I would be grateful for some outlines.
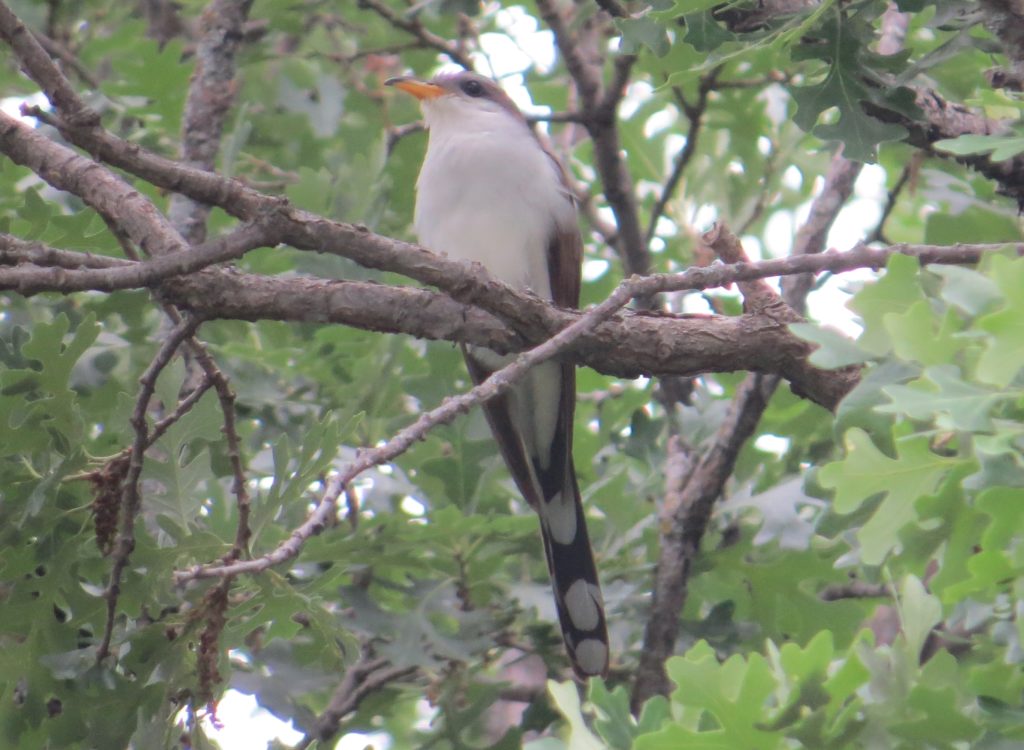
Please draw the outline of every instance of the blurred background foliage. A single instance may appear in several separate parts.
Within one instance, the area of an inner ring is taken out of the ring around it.
[[[210,747],[212,703],[233,687],[306,734],[367,637],[393,665],[418,667],[414,676],[376,690],[340,726],[394,747],[669,748],[1010,748],[1023,741],[1024,486],[1021,371],[1024,361],[1024,261],[1007,251],[976,268],[931,267],[897,256],[876,282],[870,273],[821,280],[809,310],[847,335],[805,326],[821,367],[864,364],[864,380],[833,415],[783,389],[776,393],[736,466],[692,574],[677,655],[667,669],[677,689],[632,718],[628,697],[649,601],[669,434],[698,451],[718,428],[741,376],[710,373],[696,381],[691,402],[665,411],[651,382],[621,382],[585,369],[579,375],[576,459],[606,594],[614,657],[612,677],[592,682],[583,705],[567,678],[534,518],[515,493],[478,411],[436,431],[392,464],[364,474],[353,490],[360,509],[308,543],[295,565],[235,581],[219,646],[221,682],[204,682],[196,671],[205,586],[176,591],[172,571],[215,559],[231,546],[237,519],[216,396],[210,392],[148,452],[137,543],[122,585],[111,660],[96,664],[109,564],[96,545],[90,483],[75,478],[130,445],[137,380],[167,332],[160,309],[141,291],[0,298],[0,745],[21,748]],[[670,271],[704,263],[693,238],[716,219],[729,223],[754,258],[786,255],[837,146],[867,165],[828,242],[842,250],[862,239],[937,244],[1020,241],[1017,206],[983,175],[905,143],[906,129],[866,115],[864,101],[921,119],[904,85],[924,86],[994,118],[1020,119],[1020,94],[989,87],[983,72],[1003,59],[976,2],[901,0],[911,19],[900,53],[876,54],[885,2],[825,0],[747,27],[729,19],[757,11],[757,2],[636,1],[633,16],[608,23],[607,46],[639,55],[617,122],[642,218],[650,217],[697,116],[702,124],[677,192],[651,233],[652,271]],[[240,58],[237,102],[224,135],[218,170],[324,215],[409,240],[415,179],[425,146],[415,105],[382,89],[385,78],[411,71],[427,77],[451,62],[360,1],[255,1]],[[253,498],[253,554],[269,551],[305,518],[324,475],[469,384],[456,346],[340,327],[218,320],[200,331],[238,395],[238,420]],[[149,149],[175,157],[194,44],[189,33],[205,3],[179,0],[172,25],[145,12],[163,3],[13,2],[14,11],[74,55],[85,74],[66,71],[110,130]],[[564,65],[533,3],[460,0],[377,3],[463,49],[480,71],[498,76],[531,115],[572,111],[577,103]],[[26,170],[0,159],[0,229],[19,237],[106,256],[122,252],[103,222],[74,197],[54,191]],[[338,258],[279,248],[251,252],[238,265],[253,273],[406,282]],[[515,650],[541,655],[553,681],[506,732],[492,723]],[[589,142],[579,126],[540,123],[602,222],[611,222]],[[600,301],[623,275],[620,259],[587,222],[584,304]],[[673,312],[738,314],[734,289],[666,299]],[[37,93],[7,54],[0,79],[8,103]],[[177,363],[160,376],[158,402],[174,405],[186,373]],[[576,24],[591,23],[598,4],[580,2]],[[137,179],[133,184],[162,207],[169,198]],[[214,210],[211,234],[234,223]]]

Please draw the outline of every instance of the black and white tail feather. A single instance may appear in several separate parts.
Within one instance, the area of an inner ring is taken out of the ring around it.
[[[523,434],[521,411],[514,402],[520,397],[515,389],[484,404],[484,411],[503,456],[522,495],[537,512],[562,635],[574,671],[581,679],[608,674],[609,647],[603,601],[572,459],[572,430],[575,396],[575,372],[573,366],[558,364],[561,395],[555,433],[547,457],[533,455]],[[465,351],[467,366],[475,382],[481,382],[493,373],[471,351]]]

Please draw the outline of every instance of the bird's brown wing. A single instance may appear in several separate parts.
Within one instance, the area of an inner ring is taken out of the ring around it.
[[[547,258],[552,295],[552,300],[558,307],[578,309],[581,286],[582,254],[582,239],[577,226],[567,229],[557,229],[553,234],[548,247]]]

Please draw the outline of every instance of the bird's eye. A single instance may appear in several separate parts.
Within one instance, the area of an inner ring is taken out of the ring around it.
[[[479,82],[475,80],[467,80],[462,83],[460,87],[463,92],[467,95],[475,98],[483,96],[485,92],[484,86]]]

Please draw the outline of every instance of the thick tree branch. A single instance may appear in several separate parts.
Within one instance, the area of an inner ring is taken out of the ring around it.
[[[361,472],[395,459],[439,425],[445,424],[474,407],[504,393],[536,366],[577,345],[581,337],[590,332],[637,296],[645,279],[633,278],[622,282],[608,298],[579,317],[572,323],[536,347],[519,355],[510,363],[467,392],[444,400],[441,405],[423,414],[411,425],[398,432],[382,446],[363,451],[343,472],[331,479],[316,510],[288,539],[274,550],[258,558],[227,564],[199,566],[175,575],[179,584],[198,578],[234,576],[243,573],[255,573],[294,558],[308,539],[319,531],[335,511],[339,495]]]
[[[252,0],[214,0],[200,16],[199,29],[200,37],[195,56],[195,68],[186,101],[181,131],[181,160],[192,167],[209,171],[214,168],[224,123],[237,92],[234,59],[243,37],[242,31]],[[210,208],[180,194],[173,194],[171,198],[168,213],[169,221],[190,244],[198,244],[206,238],[206,221]]]
[[[89,139],[118,165],[136,169],[157,184],[172,189],[176,186],[203,201],[220,205],[243,217],[260,217],[272,212],[276,238],[303,249],[321,250],[326,248],[369,267],[401,273],[422,282],[436,286],[458,300],[479,306],[521,330],[541,329],[551,333],[559,329],[549,306],[538,298],[515,293],[487,276],[482,268],[444,258],[417,246],[374,235],[359,227],[330,221],[283,205],[276,199],[206,172],[190,169],[144,152],[117,148],[120,142],[97,128],[88,128]],[[137,199],[145,216],[153,211],[154,221],[142,221],[133,231],[138,241],[162,250],[168,245],[183,249],[175,234],[143,197],[93,163],[48,140],[9,117],[4,129],[0,127],[0,149],[34,166],[59,187],[73,189],[109,212],[125,211],[125,203]],[[748,370],[780,372],[794,384],[795,389],[831,407],[850,385],[842,380],[822,388],[821,375],[802,360],[808,350],[805,344],[789,344],[776,352],[800,353],[800,362],[780,363],[777,356],[769,356]],[[644,290],[650,294],[677,289],[681,282],[670,276],[654,276],[645,281]],[[605,370],[643,371],[650,356],[635,359],[631,366],[613,362]],[[666,346],[657,333],[659,352],[678,352],[677,346]],[[695,269],[696,274],[708,274],[704,283],[714,279],[715,270]],[[197,312],[205,307],[202,298],[191,301]],[[158,242],[149,241],[155,226]],[[668,368],[668,372],[679,372],[678,366]],[[301,309],[307,309],[312,302],[308,299]],[[125,215],[126,223],[138,219]],[[693,343],[701,348],[699,336]],[[692,277],[682,286],[694,283]]]
[[[200,316],[250,320],[264,319],[341,323],[370,330],[449,340],[510,352],[540,342],[573,322],[581,313],[559,309],[491,280],[484,284],[495,308],[530,309],[517,320],[515,333],[489,314],[424,290],[368,283],[290,278],[271,278],[209,270],[163,282],[162,297]],[[572,359],[606,373],[630,378],[642,374],[692,375],[713,370],[754,370],[782,375],[792,383],[794,390],[830,408],[856,383],[856,376],[818,370],[805,362],[812,346],[790,335],[784,324],[755,314],[732,318],[620,314],[581,339]],[[714,287],[781,274],[883,267],[894,252],[917,256],[922,262],[976,263],[983,253],[1007,247],[1003,245],[914,246],[898,245],[880,250],[861,246],[847,252],[697,268],[681,273],[638,278],[633,288],[644,294]],[[48,280],[62,279],[51,287],[57,292],[80,288],[123,288],[113,274],[138,273],[136,266],[149,268],[163,259],[138,263],[59,251],[0,235],[0,288],[16,288],[23,282],[41,289],[40,273]],[[426,253],[449,271],[455,284],[474,284],[479,270]],[[77,274],[98,273],[111,273],[94,287],[81,283]],[[62,268],[42,268],[24,262],[35,259],[51,260]],[[78,264],[105,264],[111,268],[74,270]]]
[[[275,227],[273,214],[259,221],[242,225],[223,237],[195,247],[191,251],[139,262],[64,250],[0,233],[0,268],[0,289],[9,289],[23,293],[97,291],[158,287],[171,278],[192,274],[211,265],[239,258],[251,249],[275,245],[280,234]],[[706,290],[758,279],[825,272],[836,273],[863,268],[882,269],[894,253],[917,258],[923,264],[975,264],[987,253],[1012,248],[1024,254],[1024,243],[957,244],[948,246],[901,243],[877,249],[862,243],[845,252],[831,252],[811,257],[799,256],[696,267],[674,274],[657,274],[633,279],[642,294]],[[429,265],[430,259],[417,255],[424,252],[440,265],[430,275],[439,273],[441,268],[454,276],[453,286],[485,284],[476,293],[509,297],[494,308],[510,308],[520,304],[531,306],[539,318],[547,320],[547,311],[559,309],[478,273],[472,265],[451,261],[422,248],[382,236],[368,235],[375,242],[393,242],[399,255],[411,248],[420,267]],[[286,284],[305,280],[281,280]],[[344,251],[331,254],[349,257]],[[371,286],[385,290],[390,287]]]
[[[915,93],[915,102],[925,115],[922,121],[869,102],[863,102],[866,113],[884,122],[899,124],[908,131],[907,142],[935,156],[951,158],[974,169],[981,174],[997,183],[999,192],[1014,199],[1019,207],[1024,205],[1024,155],[1001,161],[993,161],[986,155],[953,156],[934,150],[932,146],[938,140],[956,138],[964,134],[1004,135],[1010,132],[1007,123],[990,119],[976,113],[961,105],[947,101],[936,92],[928,89],[916,88]]]
[[[645,242],[631,176],[623,156],[616,121],[618,106],[627,86],[635,55],[620,55],[615,59],[613,79],[606,89],[603,83],[603,55],[600,51],[602,30],[594,26],[598,22],[592,20],[584,31],[597,36],[596,40],[583,41],[571,28],[571,18],[559,8],[555,0],[538,0],[538,9],[555,36],[556,43],[580,96],[582,120],[593,142],[596,168],[601,179],[604,194],[615,216],[617,228],[615,248],[621,258],[626,275],[648,273],[651,267],[649,250]]]
[[[632,710],[637,713],[648,698],[658,694],[667,695],[671,687],[664,666],[674,650],[679,628],[679,614],[685,604],[690,574],[700,553],[700,546],[710,520],[714,504],[722,494],[742,447],[754,433],[761,417],[780,381],[778,376],[752,371],[737,388],[726,417],[717,430],[710,446],[701,453],[681,490],[668,495],[662,509],[659,553],[652,595],[651,613],[645,626],[644,641],[631,697]],[[813,201],[809,217],[798,233],[790,261],[821,259],[828,231],[850,194],[861,165],[837,154],[834,158],[821,193]],[[747,282],[739,287],[744,296],[745,309],[767,312],[772,310],[783,319],[803,310],[807,293],[811,287],[809,276],[788,276],[783,281],[785,302],[763,281]],[[717,257],[733,263],[745,260],[746,256],[737,239],[726,231],[704,235]]]
[[[853,193],[854,186],[863,164],[844,158],[841,149],[833,157],[826,175],[823,189],[813,202],[807,219],[797,232],[792,252],[796,258],[820,254],[825,250],[829,230],[841,210]],[[813,287],[814,277],[810,273],[796,276],[787,276],[782,283],[783,295],[789,304],[800,312],[804,312],[807,295]]]

